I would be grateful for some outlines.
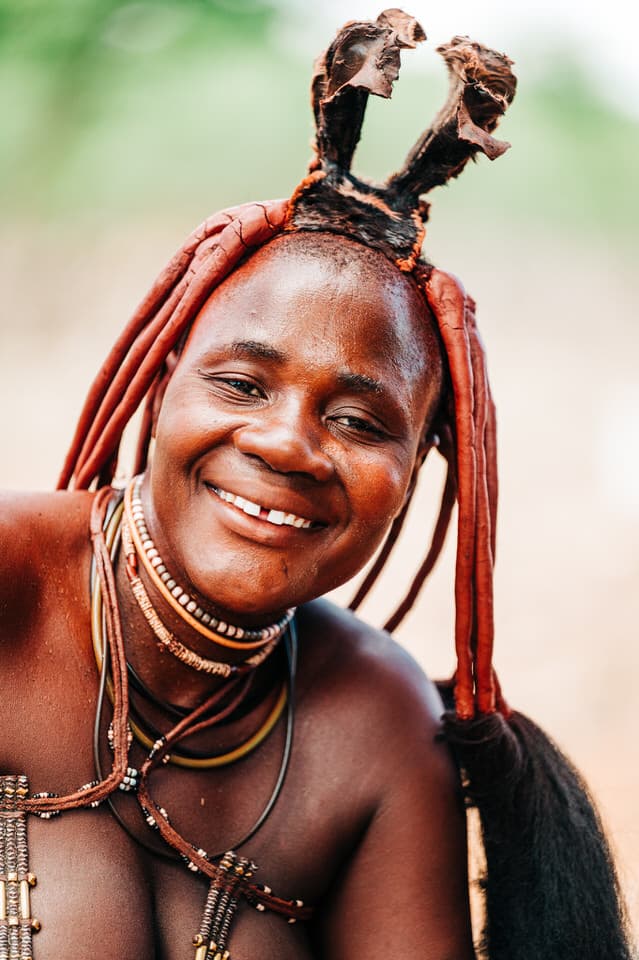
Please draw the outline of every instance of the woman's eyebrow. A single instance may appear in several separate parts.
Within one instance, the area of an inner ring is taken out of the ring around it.
[[[286,362],[289,358],[288,354],[271,344],[254,340],[237,340],[222,348],[220,352],[229,353],[236,359],[263,359],[280,362]],[[340,387],[359,393],[370,393],[380,396],[388,396],[388,391],[381,382],[367,375],[345,370],[337,373],[336,378]]]
[[[228,349],[235,359],[260,359],[273,360],[282,362],[286,360],[287,356],[284,352],[269,344],[263,342],[251,340],[240,340],[232,343]]]
[[[344,371],[337,374],[337,379],[340,385],[348,389],[361,393],[373,393],[379,395],[385,395],[387,392],[381,382],[366,375]]]

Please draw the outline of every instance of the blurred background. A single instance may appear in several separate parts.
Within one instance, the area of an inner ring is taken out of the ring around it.
[[[425,27],[430,42],[405,54],[393,101],[371,101],[355,170],[376,178],[391,172],[445,99],[448,80],[434,47],[459,32],[510,53],[521,81],[517,97],[499,132],[514,148],[494,164],[482,157],[448,188],[436,191],[425,250],[434,262],[460,275],[477,300],[500,417],[501,508],[497,573],[497,662],[508,698],[550,730],[589,779],[611,833],[631,911],[639,916],[639,826],[636,815],[639,766],[636,762],[639,594],[639,400],[635,279],[638,242],[639,68],[633,47],[638,16],[618,0],[597,8],[572,0],[515,7],[499,0],[429,3],[419,0],[408,6]],[[122,0],[0,0],[0,150],[2,335],[0,358],[0,403],[3,413],[2,486],[29,489],[52,487],[87,387],[117,332],[183,237],[210,211],[246,200],[288,195],[305,172],[313,130],[307,94],[312,60],[346,18],[376,18],[382,5],[363,0],[310,4],[297,0],[175,0],[127,3]],[[432,676],[449,674],[452,663],[452,558],[450,548],[399,635]],[[420,493],[399,551],[364,615],[379,624],[425,550],[443,477],[436,461],[426,467]]]

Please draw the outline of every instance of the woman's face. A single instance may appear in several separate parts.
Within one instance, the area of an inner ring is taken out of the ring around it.
[[[156,426],[156,444],[144,495],[150,529],[170,568],[228,616],[262,618],[322,594],[351,577],[369,559],[404,502],[423,443],[425,423],[440,393],[442,363],[422,299],[412,283],[380,255],[343,238],[294,234],[274,241],[239,268],[211,295],[195,323],[167,389]]]

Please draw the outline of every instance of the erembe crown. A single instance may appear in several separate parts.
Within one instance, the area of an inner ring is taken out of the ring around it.
[[[399,73],[401,48],[413,48],[427,36],[416,19],[395,8],[384,11],[375,21],[351,22],[342,28],[329,48],[317,59],[312,84],[312,101],[316,126],[315,156],[308,173],[293,195],[288,212],[288,229],[341,233],[380,250],[404,270],[412,270],[420,254],[430,205],[421,197],[456,176],[479,151],[494,159],[504,153],[510,145],[491,135],[515,94],[516,82],[509,58],[464,37],[457,37],[437,48],[447,64],[451,86],[446,103],[409,153],[402,168],[381,184],[365,181],[349,172],[360,134],[369,94],[389,98]]]

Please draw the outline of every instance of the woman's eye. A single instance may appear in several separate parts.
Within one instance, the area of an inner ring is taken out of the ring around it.
[[[253,383],[247,380],[236,378],[224,378],[224,382],[229,385],[232,389],[251,397],[261,398],[263,395],[262,391]]]
[[[209,376],[205,378],[217,387],[219,392],[225,395],[237,397],[239,395],[244,398],[257,399],[262,399],[264,396],[264,391],[251,380],[246,379],[242,377],[230,376]]]
[[[370,440],[375,439],[381,440],[386,438],[386,434],[384,430],[372,421],[351,415],[342,415],[333,418],[334,422],[352,434],[358,434]]]

